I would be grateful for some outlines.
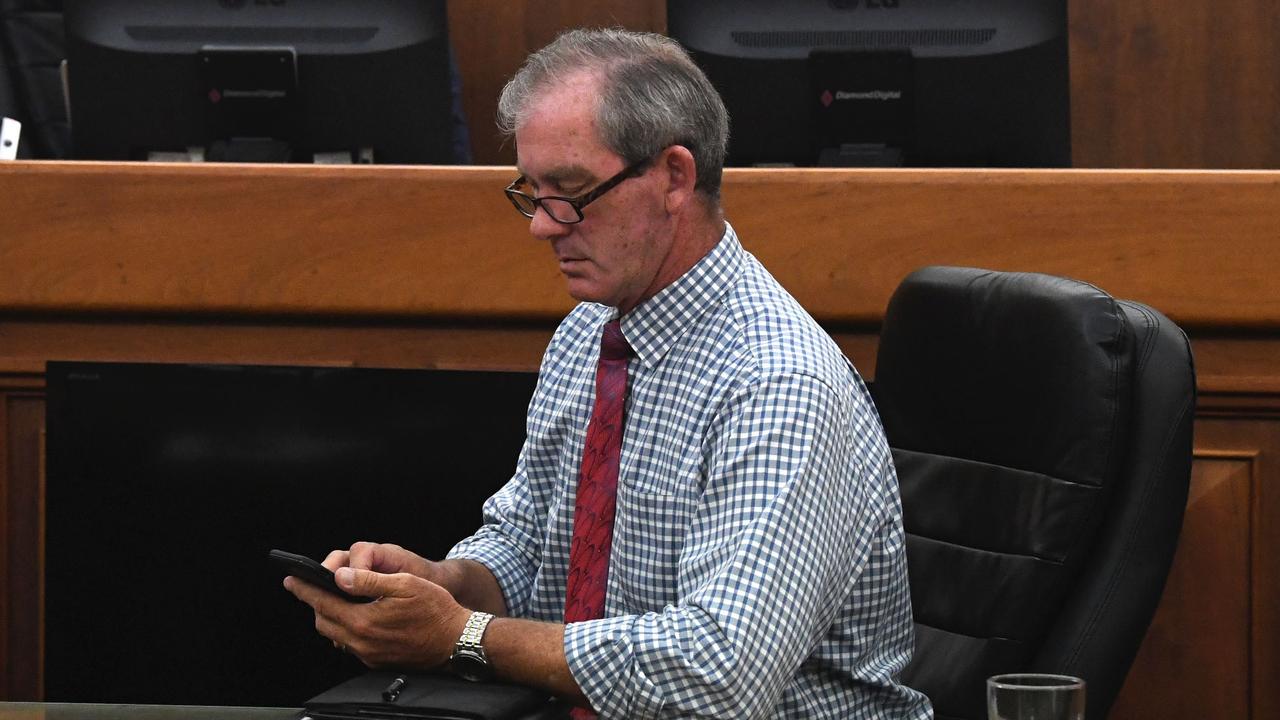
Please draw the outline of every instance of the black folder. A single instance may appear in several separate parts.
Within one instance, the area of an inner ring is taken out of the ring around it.
[[[390,671],[373,671],[342,683],[314,697],[305,703],[304,715],[314,720],[540,720],[567,717],[567,708],[543,692],[523,686],[494,682],[476,683],[442,673],[401,673]],[[386,689],[394,687],[396,693],[386,693]],[[396,683],[397,678],[403,678],[403,683]]]

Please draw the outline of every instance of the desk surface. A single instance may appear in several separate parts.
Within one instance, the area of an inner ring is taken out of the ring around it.
[[[293,720],[298,717],[299,710],[295,708],[271,708],[165,705],[70,703],[22,703],[0,702],[0,720]]]

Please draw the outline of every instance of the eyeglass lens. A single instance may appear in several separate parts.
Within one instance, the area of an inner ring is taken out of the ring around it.
[[[542,198],[536,201],[530,196],[522,192],[510,192],[510,196],[520,212],[526,216],[532,218],[539,203],[545,211],[554,219],[563,223],[577,223],[581,218],[577,211],[569,201],[551,197]]]
[[[579,221],[580,217],[574,206],[567,201],[553,198],[543,198],[541,201],[544,210],[555,219],[563,223],[573,223]]]

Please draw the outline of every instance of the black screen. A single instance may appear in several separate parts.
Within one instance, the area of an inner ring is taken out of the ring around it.
[[[310,161],[397,163],[452,163],[468,160],[464,139],[455,142],[454,93],[444,0],[309,0],[302,2],[251,0],[65,0],[65,26],[72,146],[75,159],[142,160],[188,155],[223,161]]]
[[[686,47],[724,99],[731,120],[728,165],[968,167],[1061,167],[1070,165],[1067,0],[745,0],[668,0],[668,32]]]
[[[269,549],[278,548],[323,559],[327,552],[359,540],[394,542],[436,559],[479,525],[481,503],[510,477],[524,434],[524,417],[536,376],[526,373],[51,362],[48,366],[45,697],[51,701],[293,706],[364,669],[314,632],[312,612],[281,587],[282,574],[265,559]]]

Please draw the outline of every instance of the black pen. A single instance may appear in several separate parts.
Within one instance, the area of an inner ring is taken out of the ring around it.
[[[383,700],[387,702],[394,702],[397,698],[406,683],[406,676],[400,675],[395,678],[382,693]]]

